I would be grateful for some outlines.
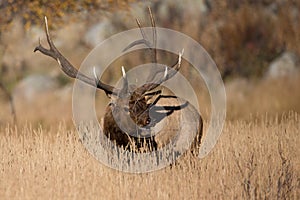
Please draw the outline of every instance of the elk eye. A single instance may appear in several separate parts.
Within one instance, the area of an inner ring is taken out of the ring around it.
[[[149,118],[147,118],[146,123],[146,125],[149,125],[151,121],[151,119]]]
[[[111,103],[110,101],[109,106],[114,107],[116,106],[116,104],[112,102]]]
[[[128,107],[124,107],[124,111],[127,112],[129,112],[129,108]]]

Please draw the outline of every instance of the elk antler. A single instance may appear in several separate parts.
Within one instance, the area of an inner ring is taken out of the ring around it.
[[[39,39],[39,44],[34,50],[34,52],[39,51],[43,54],[48,56],[51,57],[57,61],[61,68],[64,73],[70,77],[73,78],[80,80],[92,86],[105,91],[106,94],[108,95],[112,94],[117,95],[119,90],[114,88],[115,87],[102,83],[98,78],[96,79],[95,80],[87,76],[76,69],[60,52],[56,47],[51,39],[49,32],[48,26],[47,17],[45,17],[45,29],[48,45],[49,45],[49,49],[44,48],[41,44],[41,42]]]
[[[140,87],[136,89],[136,93],[146,95],[146,92],[154,89],[163,83],[171,78],[177,73],[180,68],[181,64],[181,61],[184,50],[181,50],[183,51],[179,53],[178,59],[176,61],[170,68],[174,69],[169,71],[167,65],[165,69],[159,68],[161,69],[156,69],[156,71],[148,76],[145,84]],[[151,22],[153,36],[152,34],[152,40],[153,38],[152,45],[149,41],[138,19],[136,19],[137,24],[139,28],[143,39],[137,40],[129,44],[123,51],[125,51],[137,45],[143,44],[146,45],[151,52],[152,56],[152,62],[157,65],[157,51],[156,47],[157,35],[155,21],[150,7],[148,7],[148,10]],[[163,73],[161,72],[165,72],[163,76],[158,79],[160,80],[155,80],[158,74]]]
[[[177,73],[181,66],[181,61],[184,50],[181,51],[183,52],[179,52],[178,60],[177,60],[175,64],[170,67],[173,70],[168,70],[168,68],[166,65],[163,77],[161,78],[157,81],[154,80],[154,78],[150,81],[148,81],[143,85],[137,89],[138,92],[142,94],[144,94],[148,91],[150,91],[161,85],[164,82],[168,80],[174,76]],[[155,74],[150,77],[155,77],[158,73],[162,72],[162,69],[158,70],[157,70]]]

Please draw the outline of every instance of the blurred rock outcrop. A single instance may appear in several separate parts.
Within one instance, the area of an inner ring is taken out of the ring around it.
[[[292,75],[298,72],[297,63],[298,60],[297,55],[292,52],[285,52],[277,58],[272,62],[271,63],[266,73],[266,77],[269,78],[275,78]]]
[[[18,83],[13,92],[13,96],[16,100],[29,103],[33,103],[37,100],[38,100],[39,96],[46,93],[53,92],[58,86],[58,84],[56,80],[50,76],[46,75],[35,74],[27,77],[26,77]]]

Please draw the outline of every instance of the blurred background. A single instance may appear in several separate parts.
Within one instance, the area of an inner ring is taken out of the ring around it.
[[[53,41],[63,54],[78,68],[83,60],[94,47],[102,41],[116,33],[137,27],[134,18],[139,18],[143,25],[150,26],[147,6],[151,6],[157,26],[176,30],[185,33],[200,43],[209,53],[219,69],[225,84],[227,96],[227,120],[246,119],[252,120],[257,117],[266,116],[276,116],[293,111],[300,112],[300,74],[299,70],[300,56],[300,0],[158,0],[150,1],[116,0],[49,1],[37,0],[29,1],[7,0],[0,0],[0,125],[17,121],[18,123],[29,122],[46,125],[63,121],[72,124],[72,89],[74,80],[65,76],[55,61],[39,53],[33,53],[34,48],[38,45],[39,37],[46,46],[45,34],[43,29],[44,21],[44,15],[48,17],[49,26]],[[200,105],[200,109],[205,118],[209,117],[210,105],[210,98],[204,82],[194,77],[194,72],[187,62],[181,69],[182,74],[198,87],[204,89],[198,94]],[[122,62],[128,65],[145,62],[145,57],[140,54],[127,59],[120,60],[115,63],[118,67],[106,72],[102,77],[103,81],[109,84],[114,84],[121,75],[119,68]],[[103,108],[108,101],[103,92],[99,91],[97,103],[103,106],[97,107],[101,116]],[[169,57],[161,56],[159,58],[173,59],[171,54]]]

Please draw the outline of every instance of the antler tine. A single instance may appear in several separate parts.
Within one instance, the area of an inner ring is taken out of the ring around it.
[[[131,43],[127,46],[124,48],[123,52],[126,51],[131,48],[137,45],[143,44],[147,46],[151,52],[152,56],[152,61],[153,63],[157,63],[157,51],[156,49],[157,35],[155,21],[153,17],[153,15],[150,7],[148,7],[149,14],[152,28],[153,36],[152,36],[153,38],[152,45],[149,41],[145,32],[144,31],[140,22],[137,18],[136,21],[136,22],[139,28],[143,39],[137,40]]]
[[[171,67],[173,70],[168,73],[167,78],[167,80],[173,77],[179,70],[181,66],[183,53],[184,53],[184,49],[183,48],[181,52],[179,52],[178,57],[176,64],[175,64],[172,66]]]
[[[56,49],[55,45],[54,44],[51,39],[49,32],[48,23],[47,17],[46,16],[44,17],[45,23],[45,30],[47,39],[50,49]]]
[[[144,40],[148,41],[145,33],[143,29],[139,20],[140,19],[136,19],[136,22],[140,30],[142,36]]]
[[[122,96],[126,96],[128,93],[128,83],[127,76],[123,65],[121,68],[123,79],[123,85],[120,91],[120,94],[118,95]]]
[[[153,51],[154,53],[152,62],[157,63],[157,51],[156,47],[157,39],[157,35],[155,22],[150,6],[148,6],[148,10],[150,17],[152,27],[153,31],[152,30],[153,34],[153,44],[154,46]]]
[[[167,66],[163,69],[158,70],[154,75],[150,76],[154,79],[157,74],[164,71],[164,73],[163,77],[159,80],[157,81],[147,82],[143,85],[137,89],[137,92],[141,94],[145,94],[148,91],[150,91],[161,85],[164,82],[168,80],[174,76],[177,73],[181,66],[182,58],[184,52],[184,48],[181,52],[179,52],[178,58],[175,64],[169,68],[174,69],[169,71]]]
[[[93,70],[93,72],[95,80],[96,86],[100,80],[98,77],[97,73],[96,72],[96,68],[94,65]]]
[[[165,79],[167,77],[168,73],[168,67],[165,67],[165,70],[163,79]]]
[[[123,52],[124,52],[133,47],[138,45],[142,44],[146,45],[150,50],[151,48],[151,44],[148,40],[146,35],[143,29],[139,20],[137,19],[136,18],[136,22],[138,26],[141,33],[143,39],[137,40],[131,43],[127,46],[124,48]]]
[[[123,78],[126,78],[126,73],[123,65],[121,68]]]
[[[45,17],[45,31],[47,40],[49,47],[49,49],[47,49],[41,45],[41,42],[39,38],[39,44],[34,50],[34,52],[39,51],[43,54],[48,56],[51,57],[57,61],[61,68],[64,73],[70,77],[73,78],[80,80],[86,83],[87,84],[97,88],[103,90],[108,94],[112,94],[116,95],[116,94],[118,90],[114,88],[115,87],[103,83],[97,78],[96,83],[95,80],[78,71],[60,52],[56,47],[51,39],[48,26],[48,21],[46,15]]]
[[[173,70],[178,71],[181,66],[181,62],[184,51],[184,50],[183,48],[181,52],[179,52],[178,57],[179,58],[175,61],[176,62],[169,67],[173,69],[175,69]],[[149,75],[147,79],[146,83],[149,83],[153,81],[157,75],[158,74],[162,72],[164,72],[165,69],[161,68],[159,69],[154,73],[151,74],[153,75]],[[175,74],[170,77],[170,78],[175,75]]]

